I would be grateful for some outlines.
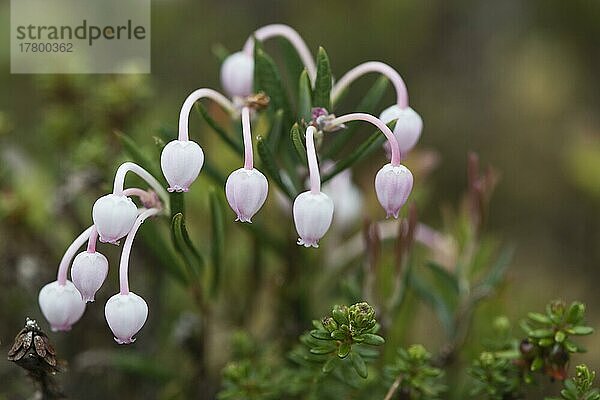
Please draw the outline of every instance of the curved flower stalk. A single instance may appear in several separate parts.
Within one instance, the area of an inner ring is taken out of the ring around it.
[[[117,170],[114,181],[113,192],[98,199],[95,203],[92,210],[92,215],[94,223],[98,232],[100,241],[113,244],[117,244],[119,239],[125,236],[131,228],[138,214],[137,206],[133,202],[130,197],[124,193],[124,183],[125,177],[128,172],[134,172],[150,185],[154,191],[158,194],[168,211],[168,196],[166,192],[159,182],[149,173],[137,164],[130,162],[124,162]]]
[[[422,118],[409,106],[407,88],[403,80],[397,71],[390,66],[384,63],[376,61],[369,61],[361,64],[348,71],[333,87],[331,93],[332,103],[335,103],[343,91],[353,82],[358,78],[368,73],[375,72],[379,73],[387,77],[395,88],[396,94],[396,104],[387,108],[379,115],[384,124],[397,120],[394,130],[394,134],[399,144],[402,155],[406,155],[416,144],[420,137],[423,126]]]
[[[300,35],[292,28],[286,25],[280,24],[272,24],[259,28],[248,38],[243,47],[243,50],[232,54],[226,58],[221,67],[220,77],[222,86],[226,93],[236,101],[241,98],[248,97],[253,93],[254,87],[254,40],[264,41],[274,37],[282,37],[288,40],[296,50],[307,71],[308,76],[313,86],[316,78],[316,67],[314,59],[308,47]]]
[[[314,59],[308,47],[298,32],[289,26],[281,24],[270,24],[262,27],[256,30],[247,40],[243,48],[243,52],[247,55],[252,56],[254,51],[254,38],[260,41],[265,41],[268,39],[275,37],[282,37],[288,40],[293,45],[306,69],[310,80],[314,84],[316,77],[316,67]]]
[[[114,335],[115,341],[120,344],[128,344],[136,341],[133,337],[143,326],[147,318],[148,312],[148,308],[144,299],[129,290],[128,274],[129,260],[134,238],[140,226],[146,219],[159,213],[161,210],[157,208],[152,208],[143,211],[139,214],[125,240],[121,256],[119,270],[120,292],[112,296],[107,302],[105,308],[105,317],[110,328]]]
[[[67,279],[68,268],[72,260],[79,248],[85,244],[95,227],[91,226],[80,234],[66,250],[60,262],[57,275],[57,280],[47,284],[41,289],[38,297],[38,301],[43,315],[50,324],[53,331],[67,331],[71,329],[72,325],[80,319],[85,310],[85,302],[77,289],[73,283]]]
[[[413,178],[412,174],[408,168],[401,164],[401,153],[398,142],[393,132],[379,119],[369,114],[363,113],[351,113],[334,119],[328,122],[333,126],[356,120],[368,122],[376,126],[387,138],[391,149],[391,159],[390,163],[385,165],[378,171],[375,181],[376,194],[380,203],[387,213],[387,217],[392,216],[397,219],[400,210],[407,200],[413,185]]]
[[[85,303],[94,299],[94,295],[104,282],[108,271],[108,262],[105,256],[95,250],[98,238],[98,232],[94,224],[82,232],[69,246],[62,257],[58,268],[56,281],[47,284],[40,290],[38,301],[43,314],[50,324],[52,329],[56,331],[65,331],[70,330],[72,325],[80,319],[85,309]],[[128,188],[123,190],[123,196],[137,196],[143,199],[151,197],[150,193],[138,188]],[[72,281],[68,280],[68,271],[72,261]],[[87,243],[87,250],[77,255],[78,250]]]
[[[314,134],[317,129],[313,126],[309,126],[306,131],[306,147],[310,179],[310,190],[302,193],[297,196],[293,205],[293,213],[294,221],[299,238],[297,243],[306,247],[318,247],[318,241],[323,237],[330,227],[333,218],[334,206],[333,202],[330,197],[321,191],[321,183],[318,164],[314,142]]]
[[[165,146],[161,154],[161,167],[163,174],[169,184],[168,192],[187,192],[190,186],[198,176],[204,163],[204,154],[202,149],[196,142],[189,140],[189,115],[195,102],[204,98],[208,98],[214,101],[225,109],[228,113],[232,115],[236,113],[236,109],[232,102],[220,93],[212,89],[204,88],[194,90],[185,100],[180,111],[179,122],[178,139],[170,142]]]
[[[244,167],[238,169],[231,173],[227,179],[225,187],[226,197],[230,206],[237,216],[236,221],[247,222],[252,222],[251,219],[263,205],[266,199],[268,191],[268,182],[265,176],[261,172],[254,168],[253,161],[253,153],[250,120],[250,111],[248,107],[242,108],[242,126],[245,155]]]

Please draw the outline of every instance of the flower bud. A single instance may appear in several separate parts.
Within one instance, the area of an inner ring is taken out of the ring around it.
[[[293,213],[296,229],[299,235],[298,244],[307,247],[318,247],[318,241],[322,238],[329,228],[332,221],[334,209],[333,201],[325,194],[321,192],[317,194],[308,191],[302,193],[296,197],[293,206]]]
[[[266,178],[261,172],[254,168],[252,169],[240,168],[230,174],[227,179],[225,187],[226,197],[232,209],[237,215],[236,221],[247,222],[251,222],[251,219],[263,205],[266,199],[268,190],[268,183]]]
[[[137,207],[130,198],[124,195],[108,194],[98,199],[94,204],[92,212],[93,220],[99,235],[100,241],[115,244],[130,231],[138,215]]]
[[[228,56],[222,64],[220,74],[222,87],[230,97],[238,96],[239,97],[245,97],[251,95],[253,91],[254,63],[253,57],[243,52],[238,52]]]
[[[168,192],[187,192],[190,186],[198,176],[203,165],[204,159],[204,154],[200,146],[196,143],[190,140],[173,140],[166,145],[163,150],[161,156],[161,166],[163,174],[170,186]]]
[[[60,285],[57,280],[44,286],[40,291],[38,301],[42,312],[44,316],[50,324],[53,331],[67,331],[71,329],[72,325],[80,319],[85,310],[85,303],[82,299],[80,294],[75,286],[72,282],[67,280],[64,285]]]
[[[419,139],[422,131],[423,125],[422,119],[412,108],[408,107],[402,109],[397,105],[393,105],[384,110],[380,115],[379,119],[386,124],[396,119],[397,121],[393,131],[399,145],[401,153],[406,154],[415,146]]]
[[[394,216],[392,217],[397,218],[400,210],[407,200],[413,185],[413,176],[409,169],[402,165],[394,166],[390,164],[385,164],[378,172],[375,179],[375,185],[377,197],[380,203],[387,213],[387,217]]]
[[[98,252],[91,252],[85,251],[80,253],[74,258],[71,270],[72,281],[80,293],[82,298],[86,302],[93,302],[95,294],[102,285],[106,278],[108,273],[108,261],[105,256]]]
[[[105,308],[105,317],[110,328],[114,335],[115,341],[119,344],[129,344],[135,341],[133,337],[144,325],[148,315],[148,307],[146,302],[139,296],[132,292],[126,294],[116,294],[107,301]]]

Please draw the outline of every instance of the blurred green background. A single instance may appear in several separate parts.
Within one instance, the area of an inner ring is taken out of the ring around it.
[[[109,76],[38,76],[9,74],[9,1],[0,2],[0,88],[0,354],[5,354],[26,316],[41,319],[37,303],[38,288],[52,279],[60,257],[73,235],[89,222],[90,207],[97,196],[109,190],[112,174],[125,155],[113,131],[117,129],[129,134],[153,157],[153,136],[161,128],[175,129],[182,99],[197,86],[219,88],[219,62],[212,52],[216,43],[236,52],[255,28],[274,22],[289,24],[301,33],[313,52],[321,45],[327,49],[336,77],[360,62],[379,59],[396,67],[407,83],[412,107],[422,115],[425,126],[418,149],[435,151],[440,162],[428,180],[430,201],[419,211],[421,220],[435,227],[441,224],[444,208],[459,201],[466,185],[466,153],[471,150],[479,153],[483,164],[492,164],[502,176],[491,206],[489,228],[499,239],[516,245],[517,252],[509,271],[509,284],[488,312],[503,312],[516,319],[532,309],[541,309],[550,298],[578,299],[588,304],[590,325],[598,328],[600,320],[599,264],[600,252],[600,2],[593,0],[509,0],[449,1],[445,0],[317,1],[180,1],[156,0],[152,9],[152,71],[151,75]],[[72,391],[80,395],[93,386],[109,392],[123,387],[128,375],[103,380],[102,360],[114,356],[114,351],[135,352],[114,346],[98,306],[70,334],[50,336],[65,359],[69,359],[80,381]],[[167,309],[176,309],[176,294],[161,306],[144,335],[145,346],[157,346],[160,341],[151,338],[177,335],[170,330],[180,316],[168,314]],[[0,367],[0,399],[23,398],[29,391],[19,369],[1,358]],[[195,134],[207,154],[228,172],[240,161],[220,145],[213,134],[202,135],[197,117]],[[190,223],[194,236],[203,240],[203,218],[207,211],[202,179],[191,192],[187,206],[195,212]],[[161,285],[160,272],[153,267],[153,256],[145,250],[133,255],[143,261],[131,265],[140,286]],[[356,167],[353,174],[370,202],[366,212],[377,213],[371,183],[376,163],[366,161]],[[584,341],[590,351],[581,358],[600,368],[600,349],[596,338]],[[368,77],[354,85],[348,97],[359,99],[376,77]],[[81,365],[84,351],[96,351],[99,365]],[[153,396],[153,385],[143,383],[136,394]],[[427,326],[415,330],[415,340],[427,341]],[[232,261],[244,255],[232,247]],[[116,259],[118,250],[111,248],[107,255]],[[267,49],[277,54],[277,45],[269,43]],[[168,379],[159,370],[155,380]],[[390,89],[385,105],[395,98]],[[150,299],[156,306],[164,299]]]

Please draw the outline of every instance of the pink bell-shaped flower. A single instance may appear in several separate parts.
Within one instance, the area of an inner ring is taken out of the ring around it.
[[[94,203],[92,213],[93,220],[99,235],[100,241],[115,244],[130,231],[138,215],[137,207],[131,199],[124,195],[109,194],[100,198]]]
[[[240,51],[232,54],[226,58],[221,67],[220,77],[222,86],[226,93],[231,97],[247,97],[253,93],[254,64],[254,60],[252,56]]]
[[[293,206],[293,213],[294,221],[298,235],[299,235],[298,244],[307,247],[318,247],[318,242],[325,234],[328,230],[332,221],[334,209],[333,201],[323,192],[313,193],[309,190],[298,195],[295,200]]]
[[[400,210],[407,200],[411,192],[413,184],[413,176],[409,169],[402,165],[394,166],[388,163],[381,168],[378,172],[375,179],[375,187],[378,200],[385,210],[388,217],[392,216],[397,219]]]
[[[93,302],[95,295],[106,279],[108,272],[108,261],[105,256],[98,252],[91,252],[85,251],[80,253],[74,258],[71,270],[72,281],[80,293],[82,298],[86,302]]]
[[[398,142],[401,153],[406,154],[415,146],[419,139],[423,128],[423,120],[411,107],[401,108],[397,105],[392,105],[386,109],[381,113],[379,118],[383,123],[387,124],[393,120],[397,119],[393,132]]]
[[[50,324],[53,331],[67,331],[71,329],[72,325],[80,319],[85,310],[85,303],[82,299],[80,294],[75,286],[72,282],[67,280],[64,285],[60,285],[58,281],[51,282],[43,287],[40,291],[38,298],[39,305],[44,316]]]
[[[107,301],[105,308],[105,318],[114,336],[115,341],[119,344],[129,344],[135,341],[134,335],[142,328],[146,321],[148,314],[148,306],[144,299],[132,292],[125,294],[117,293]]]
[[[263,205],[266,199],[268,191],[268,182],[265,176],[261,172],[254,168],[250,169],[240,168],[230,174],[227,179],[225,187],[226,197],[232,209],[237,215],[236,221],[247,222],[251,222],[251,218],[256,214]]]
[[[161,166],[163,174],[170,186],[168,192],[187,192],[190,186],[198,176],[203,165],[204,161],[204,154],[202,149],[197,143],[190,140],[173,140],[166,145],[163,150],[161,156]]]

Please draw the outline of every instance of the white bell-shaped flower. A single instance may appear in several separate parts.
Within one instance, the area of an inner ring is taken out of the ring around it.
[[[318,247],[318,242],[325,234],[328,230],[332,221],[334,209],[333,201],[323,192],[317,193],[313,193],[309,190],[298,195],[295,200],[293,206],[293,213],[296,229],[299,236],[298,244],[307,247]]]
[[[254,65],[254,60],[252,56],[240,51],[232,54],[227,57],[222,64],[220,73],[221,83],[224,90],[231,97],[245,97],[251,95],[253,91]]]
[[[161,166],[163,174],[170,186],[168,192],[187,192],[190,186],[198,176],[203,165],[204,161],[204,154],[202,149],[197,143],[190,140],[173,140],[166,145],[163,150],[161,156]]]
[[[148,306],[144,299],[132,292],[126,294],[116,294],[107,301],[105,308],[105,318],[114,336],[115,341],[119,344],[129,344],[135,341],[134,335],[138,333],[145,323],[148,315]]]
[[[261,172],[256,169],[239,168],[230,174],[227,179],[225,187],[226,197],[232,209],[237,215],[236,221],[247,222],[251,222],[251,218],[256,214],[263,205],[266,199],[268,191],[268,182],[265,176]]]
[[[380,115],[379,119],[386,124],[396,119],[397,121],[393,131],[398,142],[401,153],[406,154],[415,146],[419,139],[423,128],[423,122],[421,117],[411,107],[401,108],[397,105],[392,105],[383,111]]]
[[[40,291],[38,298],[39,305],[44,316],[50,324],[53,331],[67,331],[71,329],[72,325],[80,319],[85,310],[85,302],[82,300],[81,295],[73,283],[67,280],[63,286],[57,281],[52,282],[44,286]]]
[[[99,235],[100,241],[115,244],[130,231],[138,215],[137,207],[131,199],[124,195],[108,194],[98,199],[94,204],[92,212],[93,220]]]
[[[375,187],[378,200],[387,213],[387,217],[394,216],[392,217],[397,218],[401,208],[406,202],[411,192],[413,184],[413,176],[409,169],[402,165],[394,166],[388,163],[379,170],[375,178]]]
[[[91,252],[85,251],[80,253],[74,258],[71,270],[72,281],[80,293],[82,298],[86,302],[94,302],[95,293],[100,289],[107,276],[109,267],[107,258],[99,252]]]

